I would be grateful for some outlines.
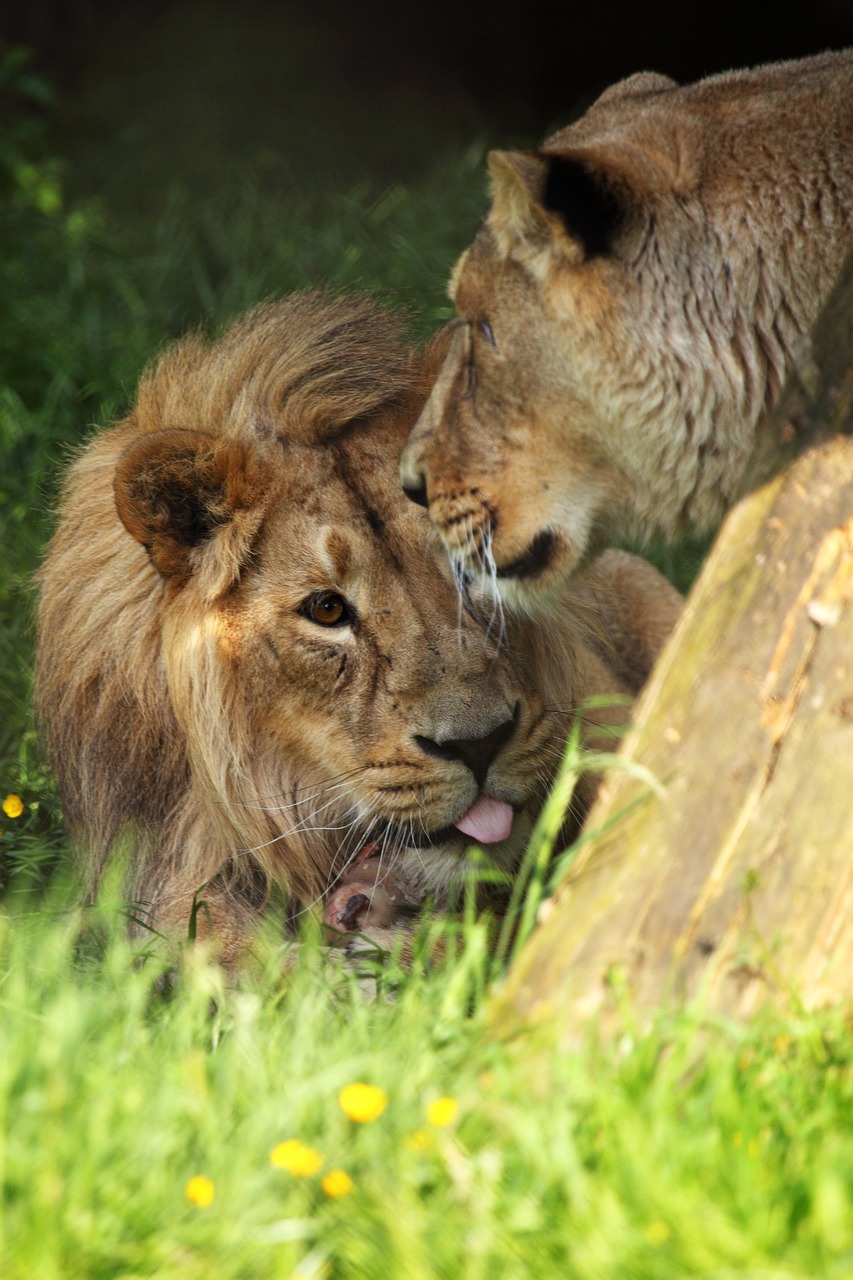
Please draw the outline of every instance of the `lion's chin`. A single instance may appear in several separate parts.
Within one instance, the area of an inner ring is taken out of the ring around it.
[[[418,895],[443,902],[451,886],[459,886],[466,875],[494,869],[508,873],[513,872],[520,863],[532,829],[532,821],[527,812],[516,813],[510,834],[505,840],[481,846],[452,826],[433,833],[424,843],[414,846],[409,840],[392,861],[407,883],[415,887]]]

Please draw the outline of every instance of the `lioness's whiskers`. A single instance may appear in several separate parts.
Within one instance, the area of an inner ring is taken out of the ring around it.
[[[499,652],[505,639],[505,621],[502,602],[498,588],[497,567],[493,552],[493,527],[491,521],[484,512],[482,519],[483,523],[482,554],[482,567],[483,577],[488,577],[493,604],[492,613],[487,630],[487,636],[491,639],[491,628],[497,616],[499,624],[499,629],[496,647]]]

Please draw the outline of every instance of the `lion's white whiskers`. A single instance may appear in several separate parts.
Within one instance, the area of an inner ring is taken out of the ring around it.
[[[422,853],[421,849],[418,847],[414,824],[415,820],[414,816],[410,815],[408,822],[410,837],[409,845],[401,844],[401,849],[406,848],[417,857],[418,862],[425,873],[427,869]],[[423,829],[423,824],[421,821],[421,826]]]
[[[354,821],[358,821],[360,815],[356,814],[355,818],[345,822],[341,825],[306,825],[312,823],[323,813],[334,805],[338,801],[336,796],[321,807],[306,814],[302,820],[294,826],[285,831],[281,831],[269,840],[243,850],[242,854],[251,854],[298,834],[314,834],[350,830]]]
[[[308,804],[313,800],[332,793],[333,790],[344,790],[354,778],[367,771],[368,766],[363,765],[333,776],[324,783],[308,784],[304,787],[292,788],[290,794],[298,798],[289,803],[264,803],[262,797],[258,796],[258,804],[233,800],[234,807],[263,812],[285,812],[302,804]],[[306,796],[300,794],[313,788],[312,795]]]
[[[362,848],[369,842],[370,836],[379,821],[378,816],[373,816],[363,829],[358,827],[359,818],[354,819],[346,835],[339,845],[339,853],[343,852],[350,837],[357,832],[358,838],[355,846],[350,853],[344,853],[344,859],[342,865],[336,872],[331,865],[326,880],[324,894],[329,894],[338,883],[342,881],[347,872],[355,862]]]

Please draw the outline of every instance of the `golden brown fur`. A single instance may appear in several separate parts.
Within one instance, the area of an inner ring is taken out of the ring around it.
[[[185,932],[194,894],[202,885],[221,957],[234,962],[275,884],[298,906],[322,900],[369,841],[379,863],[392,868],[404,909],[444,893],[463,867],[469,841],[453,825],[481,795],[517,811],[510,836],[490,846],[498,865],[514,866],[578,700],[592,694],[634,690],[678,614],[678,597],[647,565],[627,596],[618,584],[630,557],[604,557],[547,633],[513,623],[508,633],[476,593],[461,600],[425,514],[407,502],[396,483],[398,453],[425,397],[434,368],[401,341],[396,320],[363,300],[304,295],[256,310],[212,345],[194,336],[175,345],[144,375],[130,416],[92,440],[69,471],[58,526],[39,577],[37,710],[70,824],[93,889],[117,844],[129,847],[135,911],[159,930]],[[596,713],[600,723],[625,718],[621,707]]]
[[[491,153],[492,206],[482,228],[455,268],[451,288],[459,315],[448,357],[402,458],[402,483],[416,500],[424,502],[450,553],[474,573],[489,567],[503,598],[523,604],[542,599],[595,548],[624,535],[673,537],[712,528],[736,497],[755,436],[853,241],[853,51],[716,76],[682,89],[661,75],[639,74],[607,90],[579,121],[553,136],[537,151]]]

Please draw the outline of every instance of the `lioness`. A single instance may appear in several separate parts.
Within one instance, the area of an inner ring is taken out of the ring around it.
[[[172,347],[143,377],[134,408],[123,422],[93,438],[72,467],[61,499],[59,524],[39,576],[37,709],[69,822],[93,888],[117,843],[129,852],[136,914],[161,932],[185,932],[199,887],[208,909],[198,917],[226,965],[236,964],[275,883],[287,892],[295,909],[331,897],[330,923],[346,932],[368,925],[374,886],[381,884],[379,923],[388,926],[429,895],[440,901],[463,868],[471,840],[488,844],[497,865],[511,870],[522,852],[531,817],[550,778],[577,700],[593,693],[629,691],[641,680],[678,611],[677,597],[648,565],[626,577],[626,558],[604,557],[548,632],[511,624],[506,637],[476,591],[460,599],[425,514],[406,501],[397,484],[399,450],[425,399],[435,360],[404,345],[396,318],[363,300],[304,295],[256,310],[212,345],[192,336]],[[598,712],[591,725],[625,717],[623,707]]]
[[[853,241],[853,50],[715,76],[683,88],[657,74],[638,74],[608,89],[579,121],[551,137],[540,150],[490,153],[492,204],[482,228],[453,271],[450,290],[459,314],[448,356],[401,460],[402,485],[429,513],[452,557],[513,603],[540,602],[595,549],[625,535],[672,537],[713,528],[737,495],[756,434]]]

